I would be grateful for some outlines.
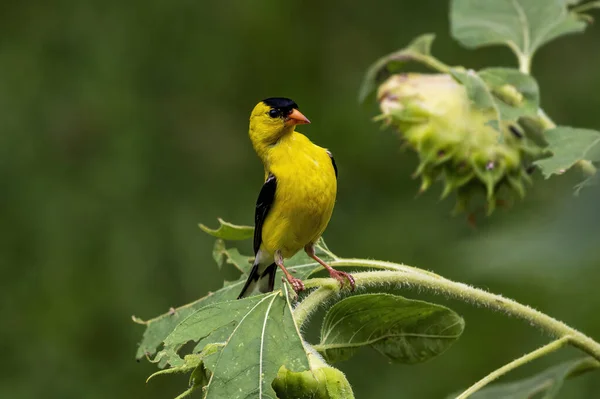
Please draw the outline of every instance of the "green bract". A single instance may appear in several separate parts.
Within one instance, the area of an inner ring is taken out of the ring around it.
[[[377,96],[382,114],[381,118],[388,124],[396,128],[407,145],[418,153],[420,163],[414,175],[422,178],[421,191],[426,191],[437,178],[444,181],[443,198],[455,190],[458,194],[457,211],[463,211],[470,207],[470,201],[479,194],[483,194],[487,203],[488,214],[493,211],[499,199],[506,200],[525,196],[525,184],[530,180],[527,169],[532,159],[540,153],[540,149],[532,144],[523,136],[521,128],[515,122],[499,119],[497,109],[491,106],[487,108],[478,106],[471,100],[473,93],[467,93],[467,86],[460,83],[450,74],[425,74],[409,73],[391,76],[380,85]],[[501,88],[503,96],[509,96],[513,101],[520,101],[519,92],[511,86],[505,85]]]
[[[318,369],[301,372],[292,372],[288,370],[283,365],[272,385],[279,399],[353,399],[354,397],[351,387],[344,374],[338,369],[331,367],[323,367]]]
[[[299,372],[293,372],[282,366],[272,384],[272,387],[276,393],[278,399],[354,399],[353,391],[348,381],[343,373],[339,370],[326,364],[318,354],[311,348],[307,347],[307,352],[310,364],[310,370]]]

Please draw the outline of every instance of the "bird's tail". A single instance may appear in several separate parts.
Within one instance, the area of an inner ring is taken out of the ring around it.
[[[263,293],[273,291],[276,271],[276,264],[273,263],[266,267],[257,263],[255,263],[252,268],[243,288],[237,299],[240,299],[248,296],[257,291]]]

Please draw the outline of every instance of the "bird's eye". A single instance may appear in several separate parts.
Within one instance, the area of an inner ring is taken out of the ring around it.
[[[280,111],[276,109],[271,109],[268,114],[272,118],[276,118],[280,116]]]

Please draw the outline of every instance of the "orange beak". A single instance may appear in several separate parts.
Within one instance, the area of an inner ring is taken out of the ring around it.
[[[296,109],[292,109],[294,110],[286,117],[285,121],[285,125],[287,126],[291,126],[299,124],[309,124],[311,123],[301,112]]]

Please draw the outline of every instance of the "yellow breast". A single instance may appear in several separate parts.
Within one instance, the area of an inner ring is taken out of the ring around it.
[[[294,132],[280,140],[270,151],[265,167],[270,173],[274,174],[277,180],[277,185],[274,202],[264,223],[262,237],[262,248],[272,254],[279,249],[285,258],[292,256],[307,245],[315,242],[323,233],[331,217],[335,201],[337,189],[337,181],[331,159],[325,149],[314,144],[301,134]]]

